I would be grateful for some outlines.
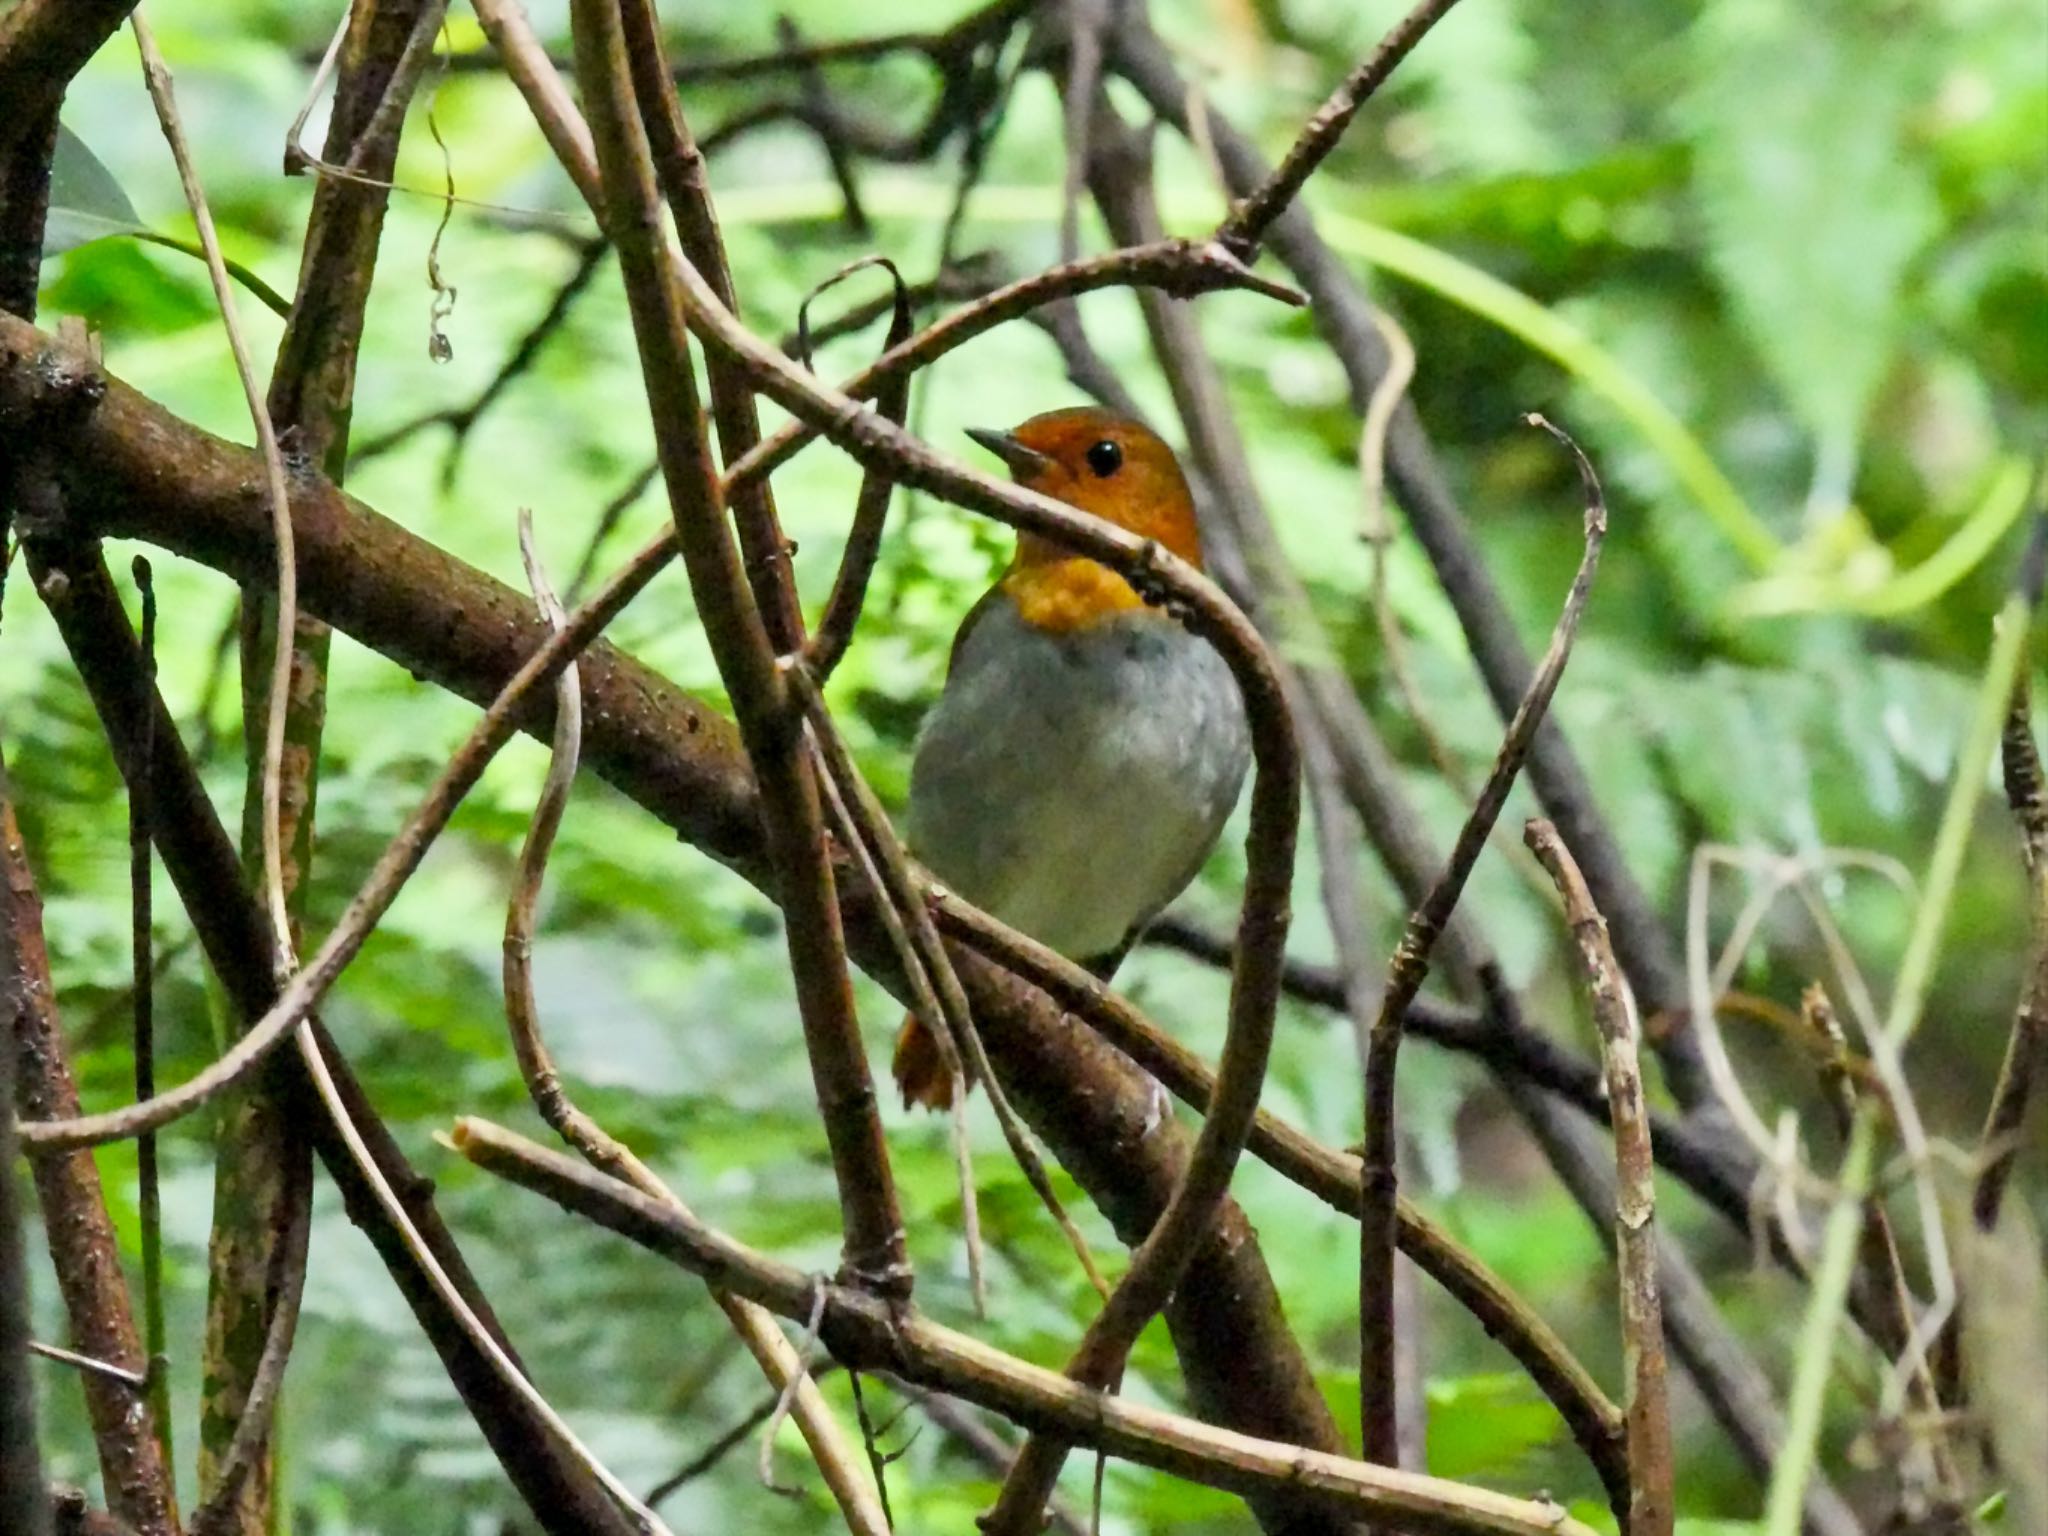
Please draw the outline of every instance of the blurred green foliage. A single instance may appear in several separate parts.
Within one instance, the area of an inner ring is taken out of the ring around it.
[[[1919,864],[2018,536],[2011,529],[2048,427],[2048,22],[2036,0],[1466,2],[1428,40],[1308,190],[1335,243],[1418,345],[1415,400],[1525,634],[1543,633],[1578,552],[1576,490],[1551,446],[1514,423],[1539,408],[1580,433],[1609,482],[1616,534],[1558,708],[1640,874],[1677,920],[1689,850],[1708,839],[1792,853],[1853,844]],[[762,1390],[694,1283],[475,1175],[428,1139],[461,1110],[532,1124],[499,1021],[497,942],[513,857],[545,765],[537,745],[508,748],[332,999],[326,1017],[414,1156],[441,1178],[445,1208],[544,1389],[630,1483],[651,1486],[749,1408]],[[576,1089],[710,1219],[796,1263],[833,1264],[837,1214],[770,907],[599,784],[580,784],[551,873],[536,964],[542,1017]],[[358,385],[357,441],[475,395],[570,272],[591,226],[505,82],[467,72],[429,80],[403,148]],[[284,1424],[294,1528],[313,1534],[494,1532],[512,1510],[492,1461],[370,1251],[324,1193]],[[617,279],[610,263],[532,368],[458,445],[432,427],[352,474],[351,489],[408,526],[516,586],[515,507],[529,504],[558,580],[582,558],[596,515],[651,451]],[[249,438],[201,267],[180,252],[96,234],[92,219],[192,234],[125,37],[77,82],[65,120],[112,180],[65,183],[66,249],[45,266],[44,313],[90,320],[116,373],[211,431]],[[0,636],[0,719],[45,885],[55,968],[89,1104],[126,1093],[124,832],[118,780],[45,615],[17,579]],[[1283,534],[1442,840],[1461,814],[1388,689],[1367,599],[1353,414],[1306,317],[1236,294],[1201,302]],[[1597,1242],[1472,1068],[1417,1047],[1403,1069],[1420,1194],[1615,1381],[1611,1278]],[[152,3],[228,254],[288,295],[310,190],[277,168],[327,18],[272,0]],[[956,177],[950,162],[864,172],[871,239],[850,238],[819,145],[789,125],[742,137],[711,165],[746,318],[780,336],[809,287],[869,247],[929,274]],[[832,692],[866,769],[893,799],[955,623],[1004,556],[1005,538],[953,511],[901,496],[861,635]],[[344,639],[336,643],[310,929],[329,923],[474,713]],[[1338,0],[1159,0],[1156,19],[1211,102],[1276,150],[1397,11]],[[1972,1136],[2014,999],[2025,922],[2010,835],[1988,798],[1920,1050],[1938,1060],[1922,1107],[1939,1134]],[[1432,1465],[1442,1472],[1585,1505],[1598,1491],[1551,1415],[1479,1331],[1432,1295],[1426,1313]],[[977,1104],[975,1130],[996,1301],[993,1341],[1052,1365],[1092,1301]],[[1291,1314],[1341,1410],[1355,1414],[1353,1235],[1298,1191],[1253,1166],[1239,1180]],[[1052,84],[1023,75],[962,238],[1024,271],[1054,259],[1062,156]],[[241,795],[235,687],[212,685],[235,594],[218,576],[159,558],[165,691],[213,751],[205,772],[224,808]],[[1012,326],[947,359],[920,382],[914,421],[940,447],[1072,398],[1046,339]],[[1438,729],[1476,767],[1499,731],[1420,554],[1394,549],[1391,586]],[[926,1306],[958,1321],[969,1307],[943,1126],[888,1115]],[[1338,1145],[1358,1136],[1351,1042],[1339,1022],[1287,1010],[1267,1102]],[[167,1197],[180,1406],[194,1404],[210,1158],[202,1119],[169,1136]],[[1495,857],[1467,899],[1555,1027],[1585,1037],[1546,903]],[[790,1433],[779,1462],[800,1498],[764,1494],[743,1449],[664,1506],[678,1530],[816,1531],[826,1516]],[[1681,1196],[1666,1208],[1766,1362],[1787,1350],[1797,1294]],[[988,1491],[985,1471],[910,1415],[888,1433],[904,1529],[961,1529]],[[808,600],[825,593],[857,481],[846,461],[812,448],[776,481]],[[182,1078],[213,1050],[202,972],[167,884],[158,899],[165,1076]],[[1755,1491],[1694,1398],[1680,1393],[1681,1512],[1696,1533],[1755,1513]],[[691,687],[718,692],[684,586],[669,575],[614,627],[615,638]],[[1109,1476],[1106,1530],[1244,1530],[1235,1501],[1122,1468]],[[1222,981],[1174,956],[1141,952],[1126,974],[1139,1000],[1204,1050],[1218,1042]],[[723,0],[675,9],[680,58],[720,58],[774,46],[769,8]],[[1787,1003],[1823,965],[1816,937],[1788,906],[1761,934],[1739,984]],[[1911,913],[1882,886],[1827,888],[1854,950],[1882,984]],[[863,117],[908,123],[930,97],[927,70],[899,57],[832,75]],[[1094,341],[1150,408],[1167,413],[1128,294],[1081,302]],[[458,293],[447,364],[429,361],[427,261],[445,166],[462,198],[438,255]],[[1222,206],[1199,157],[1161,135],[1168,220],[1196,231]],[[62,1474],[88,1478],[91,1446],[69,1384],[49,1376],[50,1454]],[[711,84],[684,95],[699,134],[776,86]],[[966,0],[901,0],[860,17],[877,30],[944,25]],[[1132,1391],[1175,1397],[1171,1354],[1156,1328],[1135,1358]],[[1785,1103],[1811,1103],[1789,1055],[1735,1043]],[[655,494],[632,505],[596,563],[617,561],[665,515]],[[1240,860],[1226,847],[1188,905],[1226,918]],[[854,17],[832,0],[783,5],[814,38],[847,36]],[[1297,948],[1326,954],[1311,860],[1302,861]],[[132,1238],[133,1158],[104,1152],[110,1197]],[[1962,532],[1938,583],[1875,600]],[[879,1063],[897,1012],[864,982],[861,1002]],[[825,348],[821,372],[847,372],[875,345],[873,334]],[[244,291],[240,312],[261,355],[279,322]],[[1401,913],[1375,870],[1378,934],[1390,947]],[[448,45],[481,48],[473,19],[455,11]],[[543,35],[560,36],[562,4],[532,6]],[[1856,1427],[1846,1392],[1828,1445]]]

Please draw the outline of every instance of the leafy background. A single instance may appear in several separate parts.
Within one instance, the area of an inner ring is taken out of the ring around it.
[[[1327,234],[1419,345],[1415,398],[1525,635],[1543,633],[1577,554],[1577,504],[1553,449],[1514,420],[1539,408],[1579,431],[1609,479],[1617,531],[1559,708],[1640,875],[1678,921],[1688,854],[1704,840],[1793,853],[1850,844],[1921,862],[2048,422],[2048,29],[2035,0],[1468,2],[1433,34],[1309,190]],[[544,1388],[629,1482],[654,1484],[756,1403],[761,1387],[694,1283],[476,1177],[430,1141],[458,1110],[532,1123],[500,1026],[496,944],[512,860],[545,765],[536,745],[508,748],[334,997],[326,1015],[413,1155],[441,1178],[445,1207]],[[551,872],[536,967],[546,1028],[586,1100],[712,1220],[800,1264],[833,1263],[837,1216],[770,908],[600,785],[580,784]],[[485,72],[430,84],[406,138],[362,360],[356,440],[473,396],[572,269],[589,225],[507,84]],[[495,1532],[513,1511],[489,1456],[370,1251],[324,1193],[283,1438],[294,1526],[307,1532]],[[563,331],[458,449],[436,428],[355,469],[350,488],[409,527],[517,585],[514,509],[529,504],[558,578],[581,559],[596,515],[651,451],[616,277],[608,262]],[[177,251],[103,234],[127,221],[189,240],[190,226],[124,37],[80,78],[65,121],[113,180],[74,159],[42,303],[99,329],[113,370],[179,413],[240,441],[249,430],[199,264]],[[46,616],[18,583],[0,635],[0,714],[43,875],[60,996],[91,1104],[126,1094],[124,842],[120,786]],[[1441,839],[1461,812],[1393,698],[1370,615],[1352,417],[1335,367],[1301,316],[1233,295],[1202,301],[1207,336],[1245,417],[1259,481]],[[1417,1047],[1402,1082],[1426,1202],[1537,1303],[1610,1382],[1617,1379],[1609,1273],[1596,1240],[1473,1068]],[[262,0],[155,0],[152,8],[229,254],[289,294],[310,188],[278,167],[326,19]],[[747,318],[781,335],[810,286],[870,247],[929,273],[955,175],[948,164],[869,171],[870,239],[850,238],[817,144],[794,127],[743,137],[712,168]],[[1004,558],[1004,538],[953,511],[901,498],[862,636],[832,690],[866,770],[893,801],[958,617]],[[343,639],[336,642],[311,926],[331,920],[473,713]],[[1382,0],[1160,0],[1156,20],[1212,102],[1276,148],[1396,12]],[[1921,1047],[1927,1116],[1942,1133],[1973,1135],[2014,998],[2025,917],[2010,835],[1987,799]],[[1428,1299],[1431,1467],[1514,1491],[1549,1490],[1598,1522],[1594,1486],[1548,1410],[1474,1327]],[[974,1124],[998,1305],[988,1335],[1029,1358],[1057,1362],[1090,1301],[979,1106]],[[1251,1164],[1238,1181],[1296,1324],[1341,1411],[1355,1402],[1353,1238],[1307,1197]],[[219,803],[240,799],[236,692],[216,654],[235,594],[212,573],[159,557],[165,691],[205,741]],[[1050,82],[1024,76],[963,233],[1023,271],[1055,256],[1060,119]],[[920,386],[917,426],[941,446],[1071,398],[1049,343],[1013,326],[944,361]],[[1475,767],[1499,730],[1419,553],[1396,546],[1391,586],[1438,729]],[[181,1446],[192,1446],[211,1155],[198,1119],[169,1136],[166,1191]],[[926,1305],[967,1317],[957,1206],[940,1124],[888,1115]],[[1334,1019],[1286,1011],[1267,1102],[1331,1142],[1357,1138],[1351,1042]],[[1495,855],[1467,899],[1555,1028],[1586,1037],[1547,906]],[[763,1493],[746,1447],[664,1506],[678,1529],[818,1530],[825,1504],[790,1435],[780,1463],[798,1498]],[[1794,1292],[1675,1190],[1665,1207],[1765,1361],[1788,1357]],[[908,1414],[892,1483],[909,1529],[960,1529],[990,1491],[984,1472]],[[847,463],[814,448],[777,479],[805,593],[822,598],[855,492]],[[157,900],[167,1076],[184,1076],[214,1050],[215,1005],[167,884]],[[1694,1532],[1755,1513],[1755,1491],[1694,1400],[1680,1398],[1681,1510]],[[692,688],[718,691],[684,586],[668,576],[615,625],[615,637]],[[1112,1468],[1108,1529],[1244,1530],[1242,1507],[1214,1493]],[[1221,980],[1173,955],[1140,952],[1125,975],[1140,1000],[1204,1049],[1216,1044]],[[687,7],[678,55],[716,57],[774,46],[768,8],[723,0]],[[1765,928],[1739,984],[1786,1002],[1819,964],[1814,938],[1789,909]],[[1127,294],[1082,301],[1095,341],[1151,408],[1165,401]],[[1908,913],[1881,884],[1829,887],[1852,944],[1881,978]],[[930,95],[925,69],[901,58],[834,75],[865,114],[906,122]],[[427,266],[445,170],[469,205],[454,209],[437,260],[458,291],[447,363],[429,360]],[[1199,230],[1220,207],[1202,162],[1161,135],[1168,222]],[[71,1388],[53,1373],[43,1402],[57,1471],[88,1479],[91,1447]],[[1784,1103],[1810,1102],[1789,1059],[1739,1035],[1744,1060]],[[962,0],[900,0],[861,19],[889,29],[944,25]],[[1240,862],[1226,845],[1186,906],[1226,919]],[[1156,1328],[1139,1349],[1131,1390],[1173,1399],[1171,1354]],[[631,506],[598,563],[621,559],[664,515],[655,495]],[[1326,955],[1312,863],[1302,862],[1296,948]],[[707,87],[685,98],[700,132],[748,100],[747,88]],[[815,37],[847,36],[845,6],[800,0],[783,6]],[[897,1010],[863,983],[862,1010],[879,1066]],[[101,1154],[132,1240],[133,1153]],[[1828,1444],[1855,1457],[1855,1392],[1842,1394]],[[1374,869],[1378,934],[1390,948],[1401,913]],[[246,296],[240,309],[262,355],[279,325]],[[873,335],[826,349],[826,374],[857,366]],[[481,48],[473,19],[455,11],[447,46]]]

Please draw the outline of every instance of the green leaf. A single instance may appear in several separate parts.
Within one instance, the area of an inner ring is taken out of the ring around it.
[[[1906,119],[1918,100],[1916,55],[1858,5],[1781,6],[1769,0],[1720,0],[1707,9],[1693,36],[1696,84],[1679,109],[1693,134],[1697,188],[1714,265],[1750,341],[1820,448],[1834,483],[1818,488],[1845,496],[1865,415],[1905,328],[1903,281],[1909,264],[1938,229],[1938,208],[1928,169],[1904,150]]]
[[[138,233],[143,229],[140,217],[115,178],[75,133],[59,123],[51,166],[49,206],[44,241],[44,259],[109,236]]]

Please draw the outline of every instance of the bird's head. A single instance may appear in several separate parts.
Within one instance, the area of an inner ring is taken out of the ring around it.
[[[1147,538],[1199,568],[1201,548],[1191,493],[1172,450],[1146,426],[1097,407],[1079,407],[1044,413],[1008,431],[969,429],[969,436],[1007,463],[1017,483]],[[1083,628],[1122,611],[1144,606],[1135,591],[1114,571],[1040,535],[1020,534],[1016,555],[1001,583],[1028,622],[1057,632]]]

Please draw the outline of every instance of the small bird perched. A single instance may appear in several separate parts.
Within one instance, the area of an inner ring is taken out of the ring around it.
[[[1025,533],[1003,577],[970,610],[954,639],[947,681],[917,740],[910,784],[908,832],[911,849],[946,886],[1007,924],[1107,977],[1140,929],[1191,881],[1222,830],[1249,768],[1250,739],[1238,687],[1220,654],[1162,610],[1148,605],[1120,574],[1042,537]],[[1074,407],[1033,417],[1009,433],[974,429],[968,435],[1005,461],[1018,483],[1145,537],[1199,568],[1201,551],[1191,494],[1171,449],[1145,426],[1099,409]],[[953,1090],[928,1031],[912,1016],[898,1037],[893,1070],[907,1104],[949,1108]]]

